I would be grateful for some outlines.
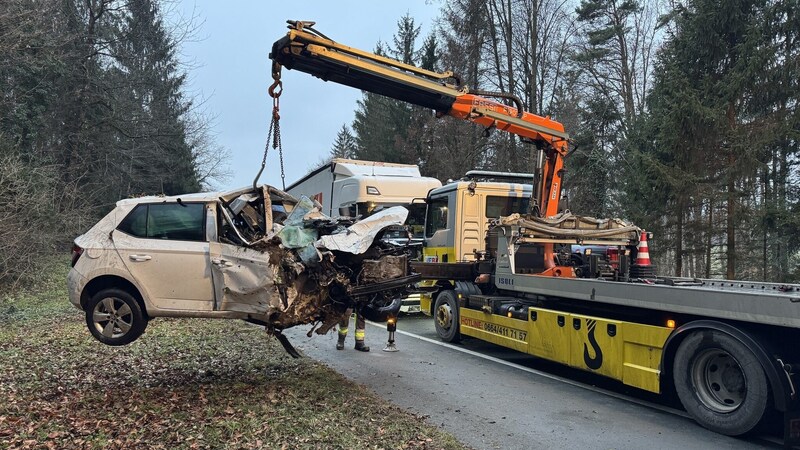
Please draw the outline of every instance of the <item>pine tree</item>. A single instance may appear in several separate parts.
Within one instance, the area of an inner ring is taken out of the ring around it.
[[[137,182],[129,187],[129,194],[140,192],[175,194],[200,190],[193,155],[187,135],[186,120],[192,103],[184,98],[182,92],[185,82],[185,75],[180,72],[176,55],[177,45],[164,27],[158,5],[150,0],[132,0],[128,2],[129,13],[119,31],[120,37],[113,47],[118,64],[113,71],[122,85],[127,86],[121,103],[129,112],[129,119],[120,124],[122,132],[130,138],[119,142],[120,156],[128,160],[132,178]]]
[[[671,186],[672,198],[676,265],[676,273],[681,276],[685,266],[684,255],[697,253],[693,247],[698,244],[689,240],[690,229],[702,229],[708,235],[704,244],[723,248],[724,275],[730,279],[750,270],[739,263],[739,257],[751,236],[743,228],[750,195],[754,188],[753,180],[757,179],[757,168],[763,164],[764,125],[770,122],[771,113],[749,111],[750,99],[765,87],[761,81],[768,77],[770,53],[763,31],[766,2],[761,0],[737,0],[729,2],[723,7],[711,0],[695,0],[673,15],[675,34],[661,53],[659,74],[650,100],[656,150],[651,159],[662,178]],[[714,270],[711,249],[707,249],[705,265],[707,273]],[[716,244],[717,236],[723,238],[724,246]],[[724,227],[716,227],[716,223],[723,223]]]
[[[338,158],[353,159],[356,155],[356,149],[357,145],[356,140],[347,124],[343,124],[337,135],[336,139],[330,152],[329,159]]]
[[[352,127],[358,145],[356,155],[359,159],[401,163],[417,163],[404,147],[408,139],[408,131],[412,124],[414,107],[406,102],[371,93],[364,93],[362,99],[358,102]],[[387,54],[406,64],[415,65],[418,61],[416,42],[420,29],[410,15],[406,14],[398,22],[398,31],[393,37],[394,47],[386,49],[380,42],[374,52],[379,55]]]
[[[414,20],[407,12],[397,23],[397,32],[393,37],[394,47],[390,49],[389,54],[394,58],[408,65],[416,65],[418,58],[416,50],[416,41],[419,35],[421,27],[416,25]]]
[[[431,71],[436,71],[441,55],[438,39],[437,41],[435,34],[431,33],[424,40],[420,53],[421,53],[420,60],[420,68]]]

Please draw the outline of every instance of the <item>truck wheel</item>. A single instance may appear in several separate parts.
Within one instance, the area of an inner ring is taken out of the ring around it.
[[[93,296],[86,305],[86,323],[90,332],[98,341],[111,346],[121,346],[132,342],[142,335],[146,327],[147,323],[139,304],[134,297],[124,290],[111,288],[103,290]]]
[[[444,342],[460,342],[459,322],[460,324],[458,304],[455,291],[450,290],[446,290],[439,293],[436,299],[434,309],[434,317],[435,327],[438,335]]]
[[[718,433],[734,436],[745,434],[755,429],[767,410],[768,400],[768,386],[765,372],[754,354],[739,341],[727,334],[712,329],[692,333],[679,346],[674,359],[673,376],[675,386],[679,399],[689,414],[701,425]]]

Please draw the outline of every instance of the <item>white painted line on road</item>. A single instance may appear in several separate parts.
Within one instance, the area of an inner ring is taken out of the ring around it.
[[[676,409],[648,402],[593,386],[588,385],[545,372],[523,366],[495,357],[487,355],[471,350],[453,345],[445,342],[429,338],[405,331],[397,330],[396,333],[415,338],[431,344],[437,345],[461,352],[476,357],[529,373],[587,390],[599,393],[646,407],[681,416],[687,418],[691,418],[686,412]],[[371,325],[385,329],[385,325],[371,322],[367,322]]]
[[[453,345],[442,341],[429,338],[402,330],[396,330],[396,333],[415,338],[428,343],[441,346],[489,361],[497,363],[502,365],[563,383],[583,389],[609,396],[645,407],[680,416],[685,418],[692,419],[685,411],[656,404],[641,400],[628,396],[593,386],[584,384],[573,380],[523,366],[495,357],[487,355],[471,350]],[[754,439],[766,441],[775,444],[782,445],[783,441],[772,436],[753,436]],[[367,321],[368,324],[385,329],[385,324],[381,324]]]

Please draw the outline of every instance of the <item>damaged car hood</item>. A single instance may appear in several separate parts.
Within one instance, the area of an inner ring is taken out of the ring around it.
[[[312,323],[317,334],[324,334],[336,325],[350,307],[370,320],[383,321],[398,313],[401,300],[420,277],[410,273],[408,247],[395,245],[380,239],[386,229],[403,225],[409,212],[403,207],[393,207],[362,220],[345,217],[331,218],[321,213],[317,204],[305,197],[298,200],[283,191],[267,186],[262,186],[255,190],[242,190],[219,197],[219,240],[211,245],[212,271],[218,310],[241,312],[246,320],[263,325],[274,334],[293,326]]]
[[[347,228],[346,232],[330,235],[322,236],[316,243],[316,247],[355,254],[361,254],[367,251],[373,243],[377,235],[387,227],[403,225],[408,217],[408,210],[400,206],[395,206],[377,213]]]

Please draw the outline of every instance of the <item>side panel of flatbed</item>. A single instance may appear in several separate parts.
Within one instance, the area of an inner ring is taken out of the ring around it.
[[[673,329],[589,316],[533,307],[528,309],[528,320],[522,320],[462,307],[460,311],[460,330],[462,334],[583,370],[593,372],[651,392],[660,393],[660,365],[663,348]]]

